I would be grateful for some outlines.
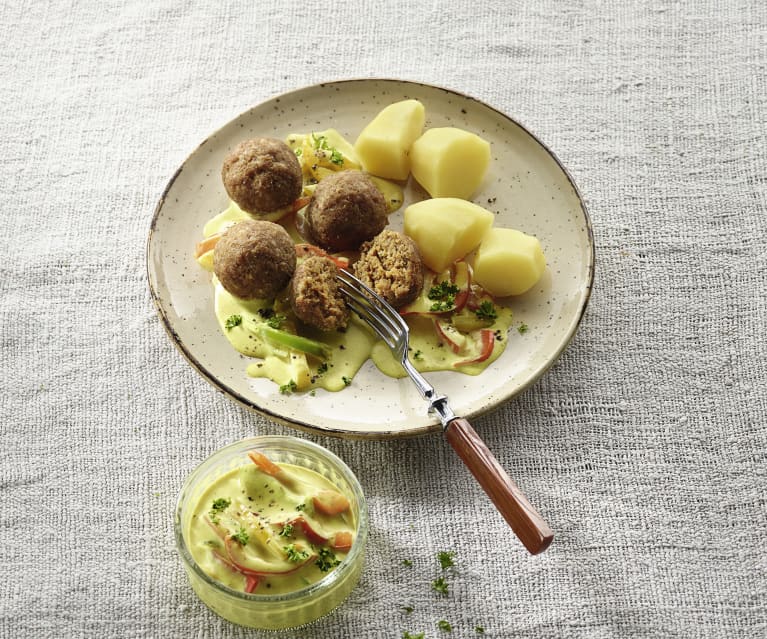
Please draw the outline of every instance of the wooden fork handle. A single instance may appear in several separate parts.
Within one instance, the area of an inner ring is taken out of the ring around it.
[[[553,532],[502,467],[471,425],[466,419],[458,417],[448,423],[445,432],[448,441],[478,482],[528,551],[535,555],[547,549],[553,539]]]

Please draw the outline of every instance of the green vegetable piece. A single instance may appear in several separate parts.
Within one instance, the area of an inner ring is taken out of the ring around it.
[[[266,325],[260,327],[261,334],[265,340],[275,345],[309,354],[319,358],[327,358],[331,349],[326,344],[297,335]]]
[[[245,529],[241,525],[237,533],[232,535],[232,539],[238,542],[241,546],[245,546],[248,542],[249,538],[249,535]]]
[[[452,626],[448,621],[444,620],[441,620],[437,622],[437,626],[441,631],[446,632],[451,632],[452,630]]]
[[[235,327],[242,324],[242,316],[238,314],[233,314],[228,317],[225,322],[225,329],[230,330]]]
[[[455,551],[442,551],[438,553],[438,559],[442,569],[444,570],[449,567],[454,566],[454,562],[453,560],[455,555]]]
[[[231,504],[231,500],[226,498],[216,498],[212,503],[211,511],[216,512],[220,512],[226,509]]]
[[[430,308],[430,311],[437,312],[450,310],[455,304],[455,296],[460,291],[459,287],[447,281],[443,281],[438,284],[431,287],[427,295],[428,299],[435,301]]]
[[[308,557],[308,552],[306,551],[297,549],[293,543],[284,547],[283,549],[286,554],[289,561],[296,563],[302,561]]]
[[[294,380],[290,380],[287,384],[280,385],[279,390],[281,394],[290,394],[297,389],[297,385]]]
[[[321,548],[318,552],[318,558],[315,563],[322,572],[326,572],[337,566],[341,563],[334,554],[334,553],[327,548]]]
[[[444,596],[448,596],[448,585],[444,577],[440,577],[432,582],[432,589]]]
[[[484,300],[480,305],[475,311],[476,316],[480,319],[491,321],[497,320],[497,312],[495,306],[488,300]]]

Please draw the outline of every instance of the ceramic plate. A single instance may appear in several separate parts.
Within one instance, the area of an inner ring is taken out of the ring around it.
[[[186,358],[210,383],[243,405],[298,429],[348,437],[393,437],[422,434],[439,428],[438,420],[427,413],[426,405],[408,379],[388,379],[368,362],[355,377],[352,385],[341,392],[283,395],[270,380],[249,378],[245,371],[248,360],[232,349],[218,328],[213,311],[213,290],[208,273],[198,266],[193,256],[194,244],[201,239],[203,224],[226,207],[228,200],[219,175],[224,156],[242,139],[259,136],[284,138],[290,133],[334,128],[353,142],[361,130],[386,104],[413,97],[426,105],[426,127],[456,126],[476,133],[491,143],[492,157],[488,174],[472,201],[496,213],[496,226],[517,228],[540,239],[549,265],[540,283],[523,296],[508,299],[516,317],[504,354],[478,377],[449,371],[425,374],[438,391],[447,395],[454,413],[470,418],[498,407],[537,380],[560,355],[574,335],[590,295],[594,265],[593,241],[590,220],[574,183],[555,156],[537,138],[517,122],[474,98],[438,87],[395,80],[350,80],[308,87],[268,100],[238,117],[205,140],[172,177],[156,209],[148,238],[148,273],[150,288],[167,333]],[[404,207],[427,196],[412,178],[405,188],[405,206],[390,217],[390,227],[401,230]],[[523,335],[515,328],[523,324],[530,328]]]

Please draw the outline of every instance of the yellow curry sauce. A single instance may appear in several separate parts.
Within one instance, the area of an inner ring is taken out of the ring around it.
[[[186,537],[191,554],[198,565],[208,576],[232,589],[260,594],[275,594],[295,591],[320,580],[331,571],[345,558],[353,543],[357,523],[348,499],[328,480],[311,469],[265,460],[266,472],[256,464],[245,464],[224,474],[209,485],[195,506],[189,522]]]

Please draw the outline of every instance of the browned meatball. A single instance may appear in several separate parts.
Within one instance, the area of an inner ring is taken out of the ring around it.
[[[329,331],[346,327],[349,320],[349,311],[340,292],[336,278],[338,269],[332,260],[321,256],[312,256],[301,262],[296,269],[291,285],[290,300],[295,315],[303,322],[324,331]]]
[[[318,184],[306,212],[307,227],[313,241],[328,251],[340,251],[357,249],[364,241],[371,239],[387,225],[387,209],[384,196],[368,177],[360,171],[341,171],[325,178]]]
[[[273,222],[258,220],[247,220],[238,223],[228,229],[215,246],[214,255],[214,272],[225,289],[233,295],[242,299],[271,298],[287,286],[296,268],[296,256],[294,244],[290,236],[283,227]]]
[[[414,241],[406,235],[390,230],[384,230],[371,241],[362,245],[360,258],[353,266],[354,274],[394,307],[399,308],[415,300],[421,292],[424,280],[422,259]]]
[[[243,210],[255,215],[273,212],[292,204],[301,194],[303,186],[302,170],[294,152],[281,140],[269,138],[256,138],[243,141],[225,158],[222,170],[222,177],[225,188],[230,198]]]

